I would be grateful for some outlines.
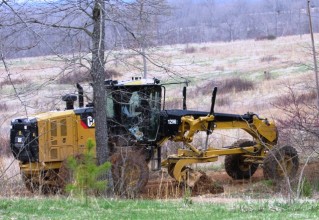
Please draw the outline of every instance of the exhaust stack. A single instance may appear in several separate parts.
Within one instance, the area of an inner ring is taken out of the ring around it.
[[[187,98],[186,96],[187,92],[186,91],[187,89],[185,85],[183,88],[183,110],[187,110],[186,99]]]
[[[79,83],[76,84],[78,91],[79,106],[79,108],[80,108],[84,106],[83,88]]]
[[[74,103],[77,99],[77,96],[76,95],[68,94],[66,96],[65,94],[62,98],[62,100],[66,102],[66,110],[74,109]]]

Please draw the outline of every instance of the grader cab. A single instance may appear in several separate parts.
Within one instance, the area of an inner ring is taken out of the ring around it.
[[[144,187],[148,181],[150,162],[152,170],[167,168],[168,174],[179,182],[186,182],[193,177],[190,165],[217,161],[219,156],[225,156],[225,168],[228,175],[235,179],[241,179],[250,178],[262,163],[265,177],[274,179],[282,178],[286,175],[293,176],[297,171],[299,162],[296,150],[289,146],[277,147],[278,132],[274,122],[253,113],[242,114],[214,113],[217,88],[213,90],[210,112],[186,110],[186,88],[183,92],[183,109],[165,109],[166,88],[157,80],[137,80],[119,82],[110,80],[105,82],[107,106],[106,107],[108,127],[109,146],[112,154],[111,159],[114,184],[117,191],[125,190],[128,186],[131,190],[138,191]],[[79,94],[79,107],[74,109],[75,96],[64,96],[63,100],[67,102],[67,110],[47,112],[29,117],[13,119],[11,123],[11,148],[14,156],[19,162],[22,175],[28,189],[32,191],[40,189],[42,190],[61,189],[68,183],[67,158],[71,156],[78,156],[85,152],[87,139],[95,139],[95,124],[94,105],[89,103],[84,107],[83,98],[83,88],[78,84]],[[208,137],[213,131],[220,129],[240,129],[248,133],[252,139],[238,140],[233,145],[222,148],[217,148],[208,144]],[[183,146],[177,153],[162,159],[161,150],[166,141],[181,142]],[[197,146],[193,143],[194,136],[201,132],[206,132],[207,140],[204,146]]]

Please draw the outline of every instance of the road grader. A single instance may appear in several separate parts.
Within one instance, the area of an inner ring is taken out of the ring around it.
[[[210,112],[202,111],[187,110],[186,99],[186,86],[183,90],[183,107],[179,109],[165,109],[166,93],[166,86],[156,79],[133,79],[129,81],[120,81],[109,80],[105,81],[106,97],[107,102],[106,107],[108,128],[109,146],[112,154],[111,158],[114,187],[118,190],[124,190],[129,187],[136,192],[140,190],[147,184],[149,176],[149,170],[159,170],[165,167],[169,175],[178,182],[193,185],[189,180],[198,178],[194,176],[191,168],[192,164],[215,162],[221,156],[225,156],[224,163],[227,174],[234,179],[246,179],[252,177],[260,164],[263,168],[264,176],[271,179],[277,179],[294,176],[298,169],[299,163],[297,151],[291,146],[277,146],[278,132],[273,121],[261,117],[254,113],[238,114],[220,113],[214,112],[217,88],[213,88]],[[83,88],[77,83],[78,95],[66,95],[62,97],[66,104],[66,110],[45,112],[28,117],[14,118],[11,123],[10,142],[13,155],[18,160],[22,176],[26,186],[31,191],[40,191],[44,192],[50,190],[58,191],[63,189],[70,180],[67,158],[71,156],[78,157],[85,153],[88,139],[95,139],[95,119],[93,103],[87,103],[84,107]],[[251,138],[236,141],[233,145],[217,148],[211,145],[214,141],[208,141],[209,134],[220,129],[240,129],[248,133]],[[163,158],[161,150],[167,141],[178,142],[180,147],[176,153]],[[201,146],[194,145],[194,136],[202,132],[207,135],[206,142]],[[78,107],[74,108],[74,102],[78,99]]]

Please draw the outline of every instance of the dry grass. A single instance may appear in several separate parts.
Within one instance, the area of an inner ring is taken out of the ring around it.
[[[285,96],[287,84],[301,91],[314,86],[314,79],[310,70],[301,64],[311,64],[312,58],[308,48],[310,36],[290,36],[269,41],[265,40],[256,41],[250,40],[243,41],[194,44],[188,46],[182,45],[164,46],[153,50],[151,56],[158,65],[164,64],[166,69],[148,65],[148,76],[158,78],[165,82],[182,81],[186,78],[192,82],[189,84],[187,105],[189,109],[209,111],[212,90],[214,86],[219,86],[217,97],[215,111],[220,112],[244,114],[249,111],[264,115],[272,119],[282,118],[284,114],[274,107],[273,103],[282,103],[280,99]],[[61,74],[68,67],[62,62],[58,61],[54,56],[38,58],[28,58],[9,60],[10,69],[17,91],[13,91],[5,79],[6,73],[3,67],[0,63],[0,71],[3,77],[0,81],[1,96],[0,113],[3,119],[1,129],[2,133],[7,135],[12,117],[57,109],[64,109],[65,104],[61,100],[61,96],[67,93],[76,93],[75,83],[79,81],[83,82],[85,91],[88,96],[92,96],[92,89],[89,85],[87,79],[81,81],[80,76],[87,74],[82,72],[71,72],[65,75]],[[107,67],[114,70],[113,79],[127,79],[133,76],[140,76],[143,68],[141,58],[130,51],[120,51],[109,58],[125,58],[125,60],[109,62]],[[215,131],[210,138],[210,144],[219,147],[226,146],[243,136],[235,131],[229,132]],[[168,101],[166,105],[167,108],[181,108],[182,102],[182,86],[168,88],[166,96]],[[7,181],[0,181],[2,183],[3,193],[10,192],[10,188],[22,187],[18,175],[19,171],[15,170],[4,173],[14,173],[14,177],[2,177]],[[300,99],[309,103],[313,102],[313,93],[305,91]],[[205,136],[196,138],[196,144],[200,145],[204,143]],[[10,180],[15,178],[19,185],[10,187]],[[27,113],[25,113],[22,103],[27,105]],[[2,169],[6,170],[8,166],[1,164]],[[0,139],[0,143],[8,141]],[[121,77],[116,73],[122,73]]]
[[[315,102],[317,95],[315,90],[310,90],[312,91],[304,91],[304,93],[300,94],[295,97],[291,97],[291,95],[287,94],[282,95],[277,98],[273,101],[274,106],[285,107],[292,105],[293,104],[297,106],[304,105],[310,105],[314,103],[316,103]]]
[[[211,88],[218,87],[218,90],[219,94],[236,93],[238,93],[244,91],[253,90],[255,86],[254,82],[248,80],[235,77],[236,78],[228,78],[223,80],[215,81],[214,80],[208,83],[204,86],[198,89],[197,92],[201,92],[203,94],[209,94],[209,93],[211,90]]]
[[[269,63],[278,59],[278,58],[272,55],[270,55],[268,56],[262,57],[260,60],[260,62],[268,62]]]
[[[1,186],[0,195],[2,197],[7,197],[24,196],[28,193],[21,178],[20,173],[18,162],[11,156],[5,157],[7,156],[3,156],[1,157],[0,158],[0,188]]]
[[[19,194],[19,191],[17,191],[17,186],[18,188],[20,187],[24,188],[22,181],[21,180],[19,167],[18,162],[13,157],[10,150],[10,146],[9,137],[7,136],[2,135],[1,137],[0,135],[0,147],[1,145],[0,152],[0,186],[2,190],[0,190],[0,196],[10,196]],[[25,191],[24,189],[22,190]]]
[[[255,39],[256,41],[265,40],[275,40],[277,37],[273,35],[268,35],[266,36],[262,36],[258,37]]]
[[[27,81],[26,79],[22,79],[18,78],[19,79],[13,79],[11,80],[7,78],[5,80],[1,81],[0,82],[0,86],[1,90],[4,86],[8,86],[17,85],[23,84]]]
[[[0,138],[0,147],[1,145],[0,151],[0,155],[5,156],[9,156],[11,153],[10,147],[10,143],[9,136],[7,135],[1,135]]]
[[[5,103],[0,103],[0,111],[8,111],[9,109],[7,104]]]
[[[69,84],[74,85],[77,83],[88,83],[92,82],[92,77],[89,71],[87,70],[80,69],[76,69],[68,73],[66,73],[60,76],[57,82],[60,84]],[[105,79],[115,78],[116,77],[120,77],[121,75],[120,73],[114,70],[110,69],[105,71]]]
[[[189,47],[187,46],[183,51],[184,53],[189,54],[195,53],[197,50],[195,47]]]

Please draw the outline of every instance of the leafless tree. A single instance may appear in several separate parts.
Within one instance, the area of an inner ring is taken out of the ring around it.
[[[113,0],[106,1],[106,39],[105,45],[106,49],[130,48],[134,45],[136,52],[142,55],[146,48],[167,44],[218,41],[228,41],[234,39],[256,38],[269,35],[277,36],[309,33],[306,12],[306,2],[302,0],[286,0],[282,1],[274,0],[253,1],[245,0],[219,1],[209,0],[187,1],[183,0],[169,2],[170,13],[167,13],[167,5],[165,0],[137,0],[133,1]],[[30,1],[24,1],[25,8],[19,3],[20,7],[13,8],[23,14],[30,12],[33,18],[44,23],[54,24],[55,28],[50,27],[44,28],[38,25],[29,24],[38,34],[29,31],[25,26],[21,25],[18,34],[14,34],[18,26],[1,26],[0,35],[15,36],[11,41],[11,48],[19,46],[23,40],[25,49],[17,51],[9,50],[8,57],[34,56],[50,54],[54,54],[53,49],[58,53],[74,53],[75,49],[88,52],[90,38],[81,27],[92,31],[92,26],[88,20],[88,14],[93,11],[91,1],[78,1],[59,1],[59,8],[56,1],[39,1],[35,4]],[[315,18],[319,13],[317,2],[311,1],[312,13]],[[17,16],[10,15],[5,7],[1,7],[1,15],[7,15],[14,20]],[[314,23],[314,32],[318,32],[319,24]],[[78,29],[67,30],[68,24]],[[45,12],[50,6],[54,7],[49,12]],[[58,10],[63,6],[63,12]],[[32,13],[36,7],[38,11]],[[64,29],[58,28],[64,25]],[[9,35],[10,31],[14,35]],[[41,40],[38,39],[41,34]]]
[[[44,45],[49,54],[54,54],[71,66],[81,66],[89,69],[92,77],[93,85],[93,99],[94,103],[96,147],[98,164],[102,164],[109,159],[109,151],[107,130],[106,94],[104,80],[105,82],[106,63],[112,50],[116,48],[117,44],[112,45],[108,42],[115,39],[108,39],[106,33],[106,28],[111,26],[119,35],[119,37],[127,37],[126,41],[121,41],[122,46],[131,41],[133,44],[125,46],[128,47],[135,44],[142,50],[135,50],[143,56],[146,78],[146,59],[150,60],[146,54],[146,48],[151,45],[151,38],[154,34],[154,21],[156,16],[160,16],[161,12],[165,5],[165,1],[160,0],[156,1],[141,0],[128,2],[119,0],[110,1],[100,0],[74,0],[69,1],[47,1],[35,2],[31,1],[17,2],[2,1],[0,8],[11,18],[1,22],[5,27],[10,29],[11,33],[21,34],[26,33],[31,35],[24,41],[18,37],[21,42],[26,43],[25,49],[31,49],[34,47],[42,48]],[[9,41],[13,36],[6,35]],[[108,44],[109,50],[105,51]],[[47,35],[52,35],[52,39]]]
[[[288,84],[283,88],[286,92],[272,104],[280,111],[281,118],[277,119],[279,131],[280,129],[279,145],[287,144],[297,149],[301,161],[301,165],[298,174],[295,179],[286,178],[286,180],[283,184],[282,190],[288,189],[288,195],[291,199],[300,197],[303,189],[304,180],[313,185],[317,184],[317,176],[309,177],[309,174],[305,174],[306,170],[305,168],[316,158],[319,152],[317,144],[319,139],[318,124],[319,115],[318,112],[318,108],[316,105],[316,93],[314,87],[304,87],[300,89],[295,85]]]
[[[147,79],[147,63],[149,58],[147,50],[152,47],[156,45],[156,39],[158,39],[160,34],[158,30],[159,25],[161,21],[160,17],[168,13],[169,9],[165,0],[135,0],[137,1],[127,2],[124,10],[121,10],[120,18],[117,22],[122,24],[122,26],[125,26],[126,34],[125,32],[126,39],[126,43],[125,47],[131,49],[137,53],[137,54],[142,56],[143,64],[143,77]]]
[[[91,66],[91,73],[93,81],[95,115],[97,154],[98,163],[102,164],[108,160],[109,154],[106,117],[106,104],[104,83],[105,77],[105,61],[104,57],[105,51],[105,27],[106,9],[104,0],[97,0],[93,1],[52,1],[37,3],[28,2],[22,3],[14,3],[3,1],[3,5],[13,14],[15,19],[11,25],[19,25],[23,27],[29,32],[33,33],[37,38],[41,40],[42,36],[37,30],[43,28],[49,31],[54,31],[58,30],[61,34],[62,38],[71,41],[75,39],[81,39],[81,33],[86,34],[86,38],[91,40],[91,45],[88,49],[92,53]],[[62,55],[64,51],[59,52],[58,48],[48,43],[46,44],[54,53],[68,62],[74,62],[79,57],[71,58]],[[83,18],[85,14],[86,19]]]

